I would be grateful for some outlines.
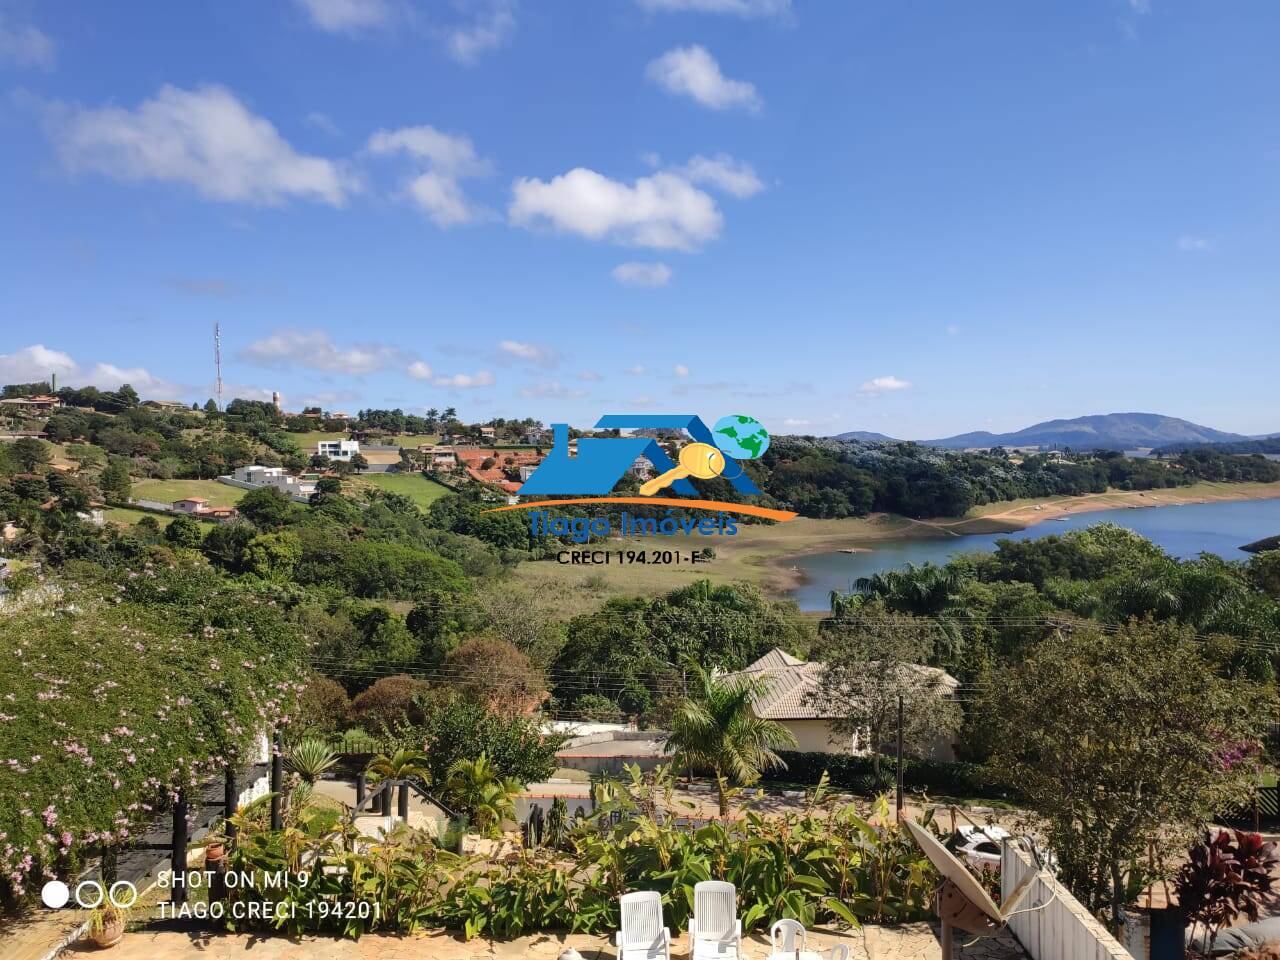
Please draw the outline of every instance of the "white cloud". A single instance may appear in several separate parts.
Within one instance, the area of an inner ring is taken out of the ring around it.
[[[511,340],[504,340],[499,343],[498,348],[501,354],[542,366],[555,366],[559,361],[559,356],[552,348],[536,344]]]
[[[689,369],[686,365],[678,364],[674,368],[674,373],[677,378],[686,378],[691,374]]]
[[[734,15],[749,18],[782,15],[790,12],[791,0],[636,0],[643,9],[659,12],[695,12]]]
[[[747,198],[763,190],[764,185],[751,165],[743,161],[739,161],[728,155],[722,153],[713,158],[696,155],[683,167],[677,170],[693,182],[707,184],[739,198]]]
[[[587,396],[587,391],[580,389],[566,387],[558,381],[552,380],[548,381],[541,381],[531,386],[522,388],[520,392],[523,397],[537,397],[563,399],[575,399]]]
[[[391,9],[384,0],[294,0],[307,13],[313,25],[327,32],[350,32],[387,23],[391,17]]]
[[[378,343],[353,344],[347,347],[339,347],[324,330],[309,331],[287,330],[253,342],[237,354],[244,361],[266,367],[280,368],[299,367],[322,371],[356,375],[371,373],[405,362],[404,352],[394,347]]]
[[[947,334],[953,336],[958,335],[961,331],[960,325],[954,324],[948,324],[945,329]]]
[[[1213,250],[1215,246],[1215,241],[1208,237],[1189,235],[1183,235],[1177,239],[1177,247],[1180,251],[1187,252],[1207,252]]]
[[[1132,11],[1138,14],[1148,14],[1151,10],[1151,5],[1150,0],[1127,0],[1129,6]]]
[[[366,148],[374,156],[387,156],[401,152],[426,164],[428,169],[407,182],[406,192],[411,201],[442,228],[479,219],[484,211],[469,201],[459,183],[461,178],[485,175],[490,169],[488,162],[479,157],[471,140],[467,136],[444,133],[428,124],[391,130],[380,129],[369,138]]]
[[[909,388],[911,384],[892,375],[887,375],[874,378],[862,384],[858,391],[867,395],[876,395],[886,392],[900,391]]]
[[[672,269],[664,263],[625,262],[615,267],[611,275],[617,281],[623,284],[651,288],[665,286],[672,277]]]
[[[643,375],[647,372],[647,368],[643,365],[637,363],[626,371],[632,375],[639,376]]]
[[[470,0],[462,5],[471,13],[464,22],[447,28],[444,33],[449,53],[457,62],[470,65],[475,62],[481,54],[504,45],[514,33],[516,25],[514,0]]]
[[[9,23],[0,12],[0,65],[8,65],[18,67],[36,67],[48,70],[53,67],[56,57],[56,50],[53,41],[39,29],[31,25]]]
[[[312,111],[305,116],[304,121],[310,126],[332,136],[338,136],[341,132],[336,123],[326,114],[320,111]]]
[[[420,361],[416,361],[407,366],[406,372],[411,378],[427,380],[433,376],[432,368],[424,362]]]
[[[783,420],[783,425],[787,427],[794,427],[807,426],[811,424],[811,420],[796,418],[787,418]]]
[[[673,48],[647,65],[646,77],[673,95],[687,96],[712,109],[723,110],[738,107],[754,112],[761,108],[762,101],[755,87],[749,82],[729,79],[723,75],[717,62],[705,48],[699,45]]]
[[[473,375],[462,373],[446,376],[437,376],[433,381],[434,385],[447,388],[469,389],[494,385],[495,379],[489,371],[480,371]]]
[[[577,375],[577,378],[582,381],[591,382],[597,382],[603,380],[603,376],[598,372],[590,370],[584,370]]]
[[[723,219],[713,199],[681,176],[663,171],[636,180],[631,184],[613,180],[580,166],[547,182],[534,178],[520,178],[515,181],[508,215],[514,224],[529,227],[543,224],[595,240],[610,239],[620,243],[663,249],[692,251],[719,235]]]
[[[73,386],[93,385],[105,389],[116,389],[127,382],[145,398],[172,398],[185,393],[184,388],[152,374],[143,367],[123,368],[110,363],[98,362],[86,367],[64,352],[48,348],[41,344],[35,344],[0,357],[0,384],[43,381],[56,374],[60,385]]]
[[[292,197],[342,206],[360,182],[339,164],[328,159],[298,153],[267,120],[252,113],[226,88],[209,84],[190,91],[167,85],[133,110],[113,106],[94,109],[56,104],[50,111],[51,129],[63,161],[70,170],[92,170],[125,180],[156,180],[190,184],[209,199],[277,205]]]
[[[476,176],[489,172],[489,163],[479,157],[471,140],[467,136],[445,133],[430,125],[425,124],[392,130],[380,129],[370,136],[366,146],[370,153],[381,156],[402,152],[418,159],[427,161],[438,170],[455,176]]]
[[[645,408],[652,407],[655,402],[652,398],[646,395],[634,396],[628,401],[631,406],[639,408]]]

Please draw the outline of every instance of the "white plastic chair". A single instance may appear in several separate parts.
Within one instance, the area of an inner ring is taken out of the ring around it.
[[[786,957],[794,957],[798,951],[804,951],[806,946],[807,932],[801,923],[793,919],[781,919],[772,925],[770,934],[771,950],[771,956]]]
[[[615,940],[619,960],[670,960],[670,931],[663,923],[661,895],[653,891],[640,891],[626,894],[620,897],[621,930],[617,934]]]
[[[849,945],[843,944],[836,944],[831,949],[830,960],[848,960],[850,953]]]
[[[694,886],[694,913],[689,925],[691,960],[706,958],[741,957],[742,924],[736,913],[736,889],[732,883],[720,881],[702,881]]]

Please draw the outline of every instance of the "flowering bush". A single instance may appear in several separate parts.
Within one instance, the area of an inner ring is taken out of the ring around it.
[[[138,826],[181,789],[194,790],[199,782],[245,756],[257,733],[288,719],[296,707],[305,642],[270,596],[222,580],[201,565],[129,572],[120,583],[67,589],[54,601],[8,614],[0,624],[0,752],[0,900],[13,903],[53,876],[66,875],[93,845],[128,845]]]

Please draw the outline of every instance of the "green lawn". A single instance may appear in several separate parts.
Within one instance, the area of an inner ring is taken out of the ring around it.
[[[314,454],[316,445],[320,440],[329,440],[346,439],[348,435],[344,432],[311,431],[302,433],[287,433],[286,435],[294,440],[301,450],[309,454]],[[440,437],[433,435],[398,435],[377,439],[377,445],[399,446],[413,449],[422,444],[437,442]]]
[[[150,517],[156,520],[162,529],[167,527],[172,521],[173,517],[136,509],[112,507],[105,510],[105,517],[107,522],[122,526],[132,526],[145,517]]]
[[[136,499],[145,499],[168,503],[188,497],[204,497],[212,507],[226,507],[233,506],[243,498],[247,491],[211,480],[167,480],[148,479],[135,481],[132,485],[132,496]]]
[[[366,482],[382,490],[408,497],[421,509],[425,509],[433,502],[451,491],[446,487],[420,473],[375,473],[361,475],[357,482]]]

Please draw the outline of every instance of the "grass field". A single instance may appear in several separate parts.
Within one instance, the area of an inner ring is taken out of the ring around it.
[[[329,440],[346,439],[348,435],[344,432],[311,431],[303,433],[290,433],[286,434],[296,442],[300,449],[309,454],[314,453],[316,444],[322,440]],[[378,445],[390,445],[414,448],[422,444],[438,442],[439,437],[434,435],[397,435],[378,440]]]
[[[164,530],[172,521],[173,517],[147,511],[125,508],[113,508],[106,509],[105,516],[107,522],[122,526],[132,526],[145,517],[150,517],[156,520],[160,527]]]
[[[448,488],[426,477],[420,473],[380,473],[376,474],[364,474],[354,481],[356,484],[367,483],[382,490],[408,497],[421,509],[426,509],[431,503],[450,492]]]
[[[248,491],[211,480],[165,480],[147,479],[135,481],[132,486],[132,496],[136,499],[145,499],[168,503],[188,497],[204,497],[212,507],[223,507],[234,506]]]

